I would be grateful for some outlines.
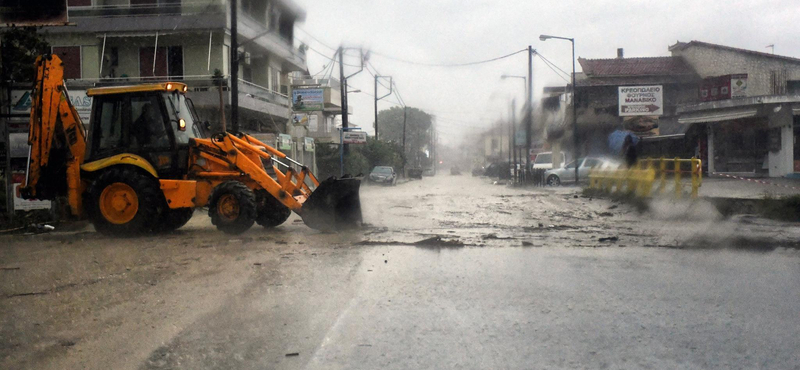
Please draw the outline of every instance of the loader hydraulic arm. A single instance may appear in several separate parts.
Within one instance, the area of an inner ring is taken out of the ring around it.
[[[86,142],[84,126],[76,110],[69,99],[63,78],[63,63],[57,55],[41,55],[36,60],[37,75],[33,89],[28,142],[30,146],[30,161],[25,183],[21,190],[21,195],[27,199],[54,199],[59,196],[67,196],[72,213],[78,215],[82,212],[80,166],[85,158]]]

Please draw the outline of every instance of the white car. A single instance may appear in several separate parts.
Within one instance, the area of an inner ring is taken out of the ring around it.
[[[543,152],[536,154],[535,159],[532,164],[534,170],[537,169],[548,169],[548,170],[553,168],[553,152]],[[567,158],[564,152],[560,152],[561,156],[561,164],[565,163]]]
[[[592,169],[615,169],[620,166],[619,162],[607,158],[595,157],[587,157],[577,159],[578,167],[579,181],[588,181],[588,175]],[[547,185],[552,186],[558,186],[562,183],[569,183],[575,181],[575,171],[576,161],[572,161],[559,169],[552,169],[545,172],[545,177]]]

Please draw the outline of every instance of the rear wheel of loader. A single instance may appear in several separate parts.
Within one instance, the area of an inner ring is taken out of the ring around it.
[[[278,226],[284,223],[290,216],[292,212],[289,208],[284,205],[265,190],[258,190],[255,192],[257,204],[257,215],[256,222],[265,228],[270,228]]]
[[[158,215],[158,207],[161,193],[159,184],[153,177],[132,168],[116,167],[107,170],[98,176],[88,190],[89,197],[87,211],[97,231],[108,234],[129,236],[135,234],[150,231]]]
[[[220,230],[229,234],[239,234],[248,230],[253,224],[257,216],[256,198],[253,192],[245,185],[238,181],[228,181],[218,185],[211,194],[208,205],[209,209],[209,215],[213,224]]]
[[[168,232],[176,230],[185,225],[191,218],[194,212],[194,208],[182,208],[172,209],[166,208],[161,214],[159,222],[154,227],[155,231],[160,232]]]

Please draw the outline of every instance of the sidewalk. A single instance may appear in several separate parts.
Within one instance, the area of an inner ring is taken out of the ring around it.
[[[720,177],[713,177],[711,178],[703,178],[699,193],[699,197],[722,198],[751,199],[780,198],[795,195],[800,195],[800,179],[774,178],[754,178],[750,181],[740,179]]]

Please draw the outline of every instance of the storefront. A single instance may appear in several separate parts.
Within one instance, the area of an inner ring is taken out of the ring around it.
[[[800,115],[800,97],[786,96],[765,96],[742,99],[703,103],[678,107],[679,123],[683,125],[701,125],[706,127],[708,156],[707,167],[710,175],[721,174],[731,174],[756,177],[778,177],[791,176],[800,170],[800,150],[797,145],[799,128],[797,115]]]

